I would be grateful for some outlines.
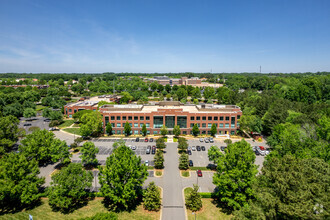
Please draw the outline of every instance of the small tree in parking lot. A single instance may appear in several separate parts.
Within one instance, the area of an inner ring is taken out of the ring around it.
[[[227,146],[231,144],[232,144],[232,140],[231,139],[228,139],[224,140],[224,143],[228,144],[227,145]]]
[[[186,152],[187,148],[188,148],[188,144],[186,139],[182,137],[181,136],[178,140],[178,143],[179,153]]]
[[[217,132],[217,127],[215,123],[213,123],[210,131],[211,135],[214,137]]]
[[[156,186],[154,182],[150,182],[147,188],[144,193],[143,200],[144,204],[143,204],[145,209],[149,211],[158,211],[160,208],[161,204],[160,191],[158,187]]]
[[[195,137],[200,133],[199,129],[197,124],[195,123],[192,129],[192,132]]]
[[[81,149],[82,156],[81,154],[80,158],[82,159],[82,163],[85,165],[93,165],[98,163],[98,160],[96,159],[96,155],[99,151],[100,150],[96,147],[95,146],[93,142],[87,142],[85,143],[84,143]]]
[[[202,207],[202,203],[201,196],[198,192],[199,186],[195,184],[194,183],[192,191],[186,196],[186,206],[189,210],[193,211],[197,211],[201,209]]]
[[[143,124],[142,128],[142,132],[143,136],[146,136],[147,135],[147,131],[146,124]]]
[[[189,165],[189,160],[187,159],[189,159],[187,154],[186,153],[182,153],[179,159],[179,168],[180,170],[184,170],[188,169]]]
[[[124,128],[124,132],[126,136],[129,136],[131,133],[131,127],[128,122],[126,122]]]
[[[178,137],[181,133],[180,127],[177,125],[175,127],[174,125],[173,134],[176,136],[174,137]]]
[[[158,138],[156,141],[156,145],[157,149],[158,149],[162,150],[166,148],[166,146],[164,138]]]
[[[158,149],[154,157],[154,167],[157,169],[162,169],[164,166],[164,160],[163,151],[159,150]]]
[[[163,125],[160,131],[161,135],[166,136],[168,133],[167,127],[164,125]]]

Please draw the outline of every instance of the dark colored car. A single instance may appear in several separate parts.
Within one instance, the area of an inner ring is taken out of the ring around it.
[[[144,138],[146,139],[143,141],[148,142],[148,138]]]
[[[149,145],[148,147],[147,145],[146,154],[150,154],[151,150],[151,146]]]
[[[188,155],[192,155],[192,154],[191,150],[189,150],[187,151]]]
[[[227,146],[221,146],[220,149],[222,151],[224,151],[226,147]]]
[[[204,151],[206,150],[204,145],[203,147],[202,145],[201,150]]]
[[[212,138],[209,139],[210,143],[214,143],[214,139]]]
[[[155,139],[151,138],[150,137],[149,142],[153,142],[154,140]]]
[[[197,151],[201,151],[201,147],[199,146],[196,147]]]
[[[193,161],[191,160],[189,160],[189,166],[192,167],[193,165]]]
[[[155,154],[156,150],[156,146],[152,146],[152,154]]]
[[[202,177],[202,171],[201,170],[197,170],[197,173],[198,177]]]
[[[33,124],[27,123],[22,126],[31,126]]]
[[[135,141],[138,142],[141,140],[137,137]]]

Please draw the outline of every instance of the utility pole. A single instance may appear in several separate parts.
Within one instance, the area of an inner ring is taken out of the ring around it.
[[[261,65],[260,67],[260,74],[261,72]]]

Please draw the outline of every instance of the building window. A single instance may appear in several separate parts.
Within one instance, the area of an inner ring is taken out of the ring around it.
[[[191,123],[190,126],[190,128],[193,128],[194,127],[194,123]]]
[[[153,134],[157,134],[157,131],[153,131]]]
[[[72,111],[72,109],[69,109],[70,114]]]
[[[140,133],[139,132],[138,130],[134,130],[134,134],[136,135]]]
[[[149,128],[150,127],[150,123],[146,123],[146,128]]]
[[[109,116],[105,116],[105,124],[107,125],[109,122]]]
[[[137,128],[138,128],[138,123],[134,123],[134,127]]]
[[[144,123],[140,123],[140,128],[142,128]]]
[[[128,120],[132,120],[132,116],[128,116]]]
[[[223,124],[221,122],[219,125],[219,128],[223,128]]]
[[[117,134],[121,134],[121,131],[119,130],[117,130]]]
[[[237,115],[237,119],[240,119],[240,115]]]
[[[140,120],[144,120],[144,116],[140,116]]]
[[[117,126],[118,128],[122,126],[121,125],[120,123],[117,123]]]
[[[231,119],[231,124],[235,124],[235,116],[232,116]]]
[[[202,119],[204,122],[206,120],[206,116],[203,116]]]
[[[218,119],[217,115],[216,117],[215,115],[214,120],[217,121]]]
[[[112,121],[115,120],[115,116],[111,116],[111,119]]]
[[[200,120],[200,116],[197,116],[196,119],[198,122]]]
[[[206,127],[206,123],[202,123],[202,127],[205,128]]]
[[[222,133],[222,131],[219,131],[220,136]]]
[[[177,125],[181,128],[187,128],[187,117],[185,116],[177,116]]]
[[[78,112],[76,111],[78,110],[74,109],[74,113]]]
[[[123,122],[122,127],[125,127],[125,123],[124,124]]]
[[[212,123],[208,123],[208,128],[211,128],[212,127]]]
[[[161,128],[163,125],[163,116],[154,116],[153,118],[153,122],[154,128]]]
[[[200,128],[200,123],[197,123],[198,128]]]
[[[132,129],[132,123],[129,123],[129,125]]]
[[[121,120],[121,118],[122,117],[118,116],[117,115],[116,120]]]
[[[174,128],[175,122],[175,116],[165,116],[165,126],[168,128]]]
[[[147,130],[147,134],[150,134],[150,130]]]
[[[190,120],[193,120],[191,121],[195,120],[194,116],[191,116]]]
[[[231,128],[235,128],[235,124],[231,124]]]
[[[225,128],[229,128],[229,123],[226,123],[225,126]]]
[[[182,132],[184,136],[185,135],[188,133],[185,131]]]
[[[225,119],[227,121],[229,121],[229,116],[226,116]]]
[[[124,115],[122,118],[123,121],[126,121],[127,119],[126,115],[125,117]]]
[[[212,119],[211,115],[210,117],[209,115],[208,120],[211,121]]]
[[[146,120],[150,120],[150,117],[148,116],[146,116]]]
[[[69,118],[72,118],[72,115],[69,115]]]
[[[115,126],[115,123],[111,123],[112,128],[116,127]]]
[[[203,132],[202,130],[202,134],[206,134],[206,133],[205,129]]]
[[[207,131],[208,135],[212,134],[211,133],[211,131]]]
[[[223,121],[224,117],[222,116],[220,116],[220,121]]]
[[[241,126],[240,125],[239,121],[238,123],[237,121],[237,127]]]
[[[138,120],[138,116],[134,116],[134,120]]]

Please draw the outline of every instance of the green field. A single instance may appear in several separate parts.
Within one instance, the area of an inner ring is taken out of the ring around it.
[[[78,128],[67,128],[63,129],[63,130],[69,133],[75,134],[78,135],[82,135],[80,133],[80,129]]]
[[[41,200],[42,204],[39,206],[31,210],[24,210],[18,213],[10,214],[0,215],[0,219],[7,219],[5,220],[12,219],[20,219],[25,220],[29,219],[29,214],[32,215],[34,220],[45,220],[50,219],[48,220],[65,219],[76,219],[89,217],[93,216],[98,213],[102,212],[108,212],[101,202],[102,202],[102,198],[97,198],[91,201],[89,201],[88,205],[78,209],[73,212],[69,214],[63,214],[59,212],[53,212],[51,208],[48,204],[48,200],[49,199],[45,198]],[[143,220],[147,219],[152,220],[159,219],[160,212],[146,212],[143,208],[141,204],[137,209],[130,212],[124,212],[118,213],[118,219],[129,220],[133,219],[138,220]]]
[[[64,120],[62,124],[58,125],[59,128],[65,128],[71,126],[74,122],[74,120]]]

